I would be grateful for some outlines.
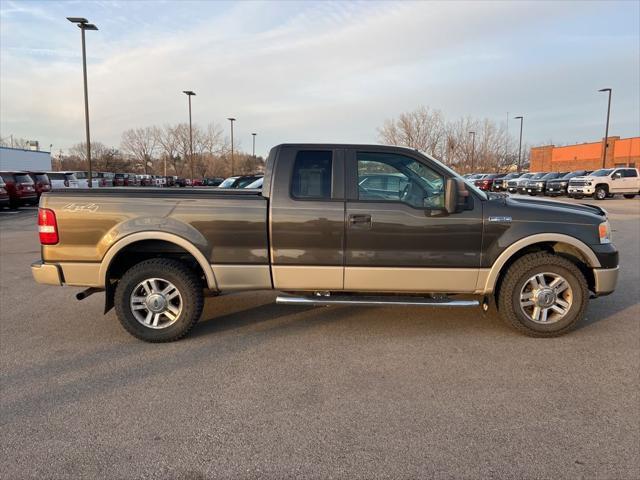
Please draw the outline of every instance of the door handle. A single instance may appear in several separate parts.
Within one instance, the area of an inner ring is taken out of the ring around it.
[[[371,227],[372,220],[371,215],[365,214],[353,214],[348,216],[350,226],[360,226]]]

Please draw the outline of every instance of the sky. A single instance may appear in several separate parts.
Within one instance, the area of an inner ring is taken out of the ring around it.
[[[377,130],[386,120],[422,105],[441,110],[448,120],[469,116],[506,122],[507,116],[524,115],[523,141],[530,144],[573,144],[603,138],[608,97],[597,89],[613,88],[610,135],[640,136],[640,1],[592,2],[569,1],[507,2],[494,1],[358,2],[71,1],[65,2],[0,0],[0,135],[39,140],[42,149],[64,150],[84,139],[84,118],[80,32],[65,17],[81,15],[97,25],[100,31],[87,31],[88,74],[92,140],[118,146],[124,129],[189,121],[187,99],[182,90],[193,90],[193,121],[203,126],[213,122],[229,131],[228,117],[235,117],[234,136],[244,150],[251,150],[251,132],[257,132],[256,152],[264,156],[272,146],[284,142],[326,142],[377,143]],[[517,124],[511,119],[510,131],[516,134]]]

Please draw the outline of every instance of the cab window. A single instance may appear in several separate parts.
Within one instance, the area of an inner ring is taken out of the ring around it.
[[[304,150],[297,153],[293,169],[291,184],[291,196],[296,199],[330,200],[331,196],[332,164],[332,151],[308,151]]]
[[[391,153],[383,153],[357,152],[358,190],[358,199],[364,201],[387,201],[402,203],[417,208],[440,209],[444,207],[444,177],[425,165],[409,157],[403,155]]]

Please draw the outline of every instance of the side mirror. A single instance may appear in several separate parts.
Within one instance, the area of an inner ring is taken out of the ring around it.
[[[621,172],[615,172],[612,177],[614,179],[620,179],[622,176]]]
[[[445,193],[445,209],[450,214],[457,213],[465,209],[466,202],[466,198],[470,195],[463,180],[456,178],[448,178],[446,182]]]

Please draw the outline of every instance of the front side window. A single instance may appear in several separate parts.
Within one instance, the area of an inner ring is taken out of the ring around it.
[[[297,153],[293,169],[291,184],[291,197],[298,199],[306,199],[327,200],[331,199],[332,168],[332,151],[308,151],[304,150]]]
[[[358,187],[358,199],[368,201],[394,201],[404,203],[416,208],[444,209],[444,180],[443,176],[425,165],[409,157],[392,153],[377,153],[357,152]]]

